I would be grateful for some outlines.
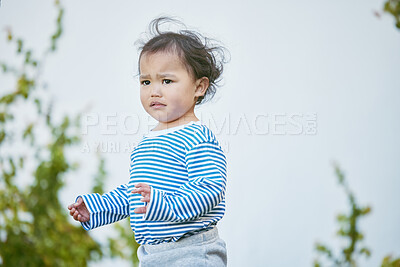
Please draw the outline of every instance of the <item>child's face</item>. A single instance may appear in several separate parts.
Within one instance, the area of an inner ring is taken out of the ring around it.
[[[142,104],[147,113],[160,122],[161,128],[177,126],[196,119],[194,112],[194,108],[197,97],[203,95],[208,86],[208,79],[203,77],[202,79],[194,80],[188,72],[176,54],[165,52],[158,52],[153,54],[146,53],[141,56],[140,63],[140,96]],[[151,105],[155,101],[161,103],[161,105]],[[206,79],[207,84],[205,85],[204,79]]]

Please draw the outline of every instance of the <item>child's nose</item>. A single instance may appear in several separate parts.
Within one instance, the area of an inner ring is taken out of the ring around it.
[[[154,96],[161,96],[161,85],[153,85],[151,90],[151,94],[152,98]]]

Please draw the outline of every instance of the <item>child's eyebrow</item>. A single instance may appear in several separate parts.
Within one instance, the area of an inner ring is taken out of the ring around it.
[[[176,78],[176,76],[175,75],[166,73],[167,74],[157,74],[156,76],[160,78],[168,77],[172,77]],[[140,79],[145,79],[150,78],[150,75],[140,75]]]

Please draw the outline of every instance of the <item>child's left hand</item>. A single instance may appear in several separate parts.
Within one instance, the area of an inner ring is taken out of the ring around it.
[[[135,185],[136,188],[131,192],[134,193],[140,194],[144,197],[140,200],[143,202],[150,202],[151,187],[147,184],[143,183],[139,183]],[[147,207],[148,206],[143,206],[145,207],[140,207],[135,209],[133,212],[136,213],[146,213]]]

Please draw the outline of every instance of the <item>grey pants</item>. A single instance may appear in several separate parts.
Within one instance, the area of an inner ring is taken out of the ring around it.
[[[217,227],[215,227],[208,231],[184,238],[176,242],[157,244],[159,245],[142,245],[138,248],[137,253],[140,263],[139,267],[159,267],[163,266],[174,267],[204,267],[208,266],[217,267],[225,267],[227,264],[227,255],[225,242],[219,238]]]

